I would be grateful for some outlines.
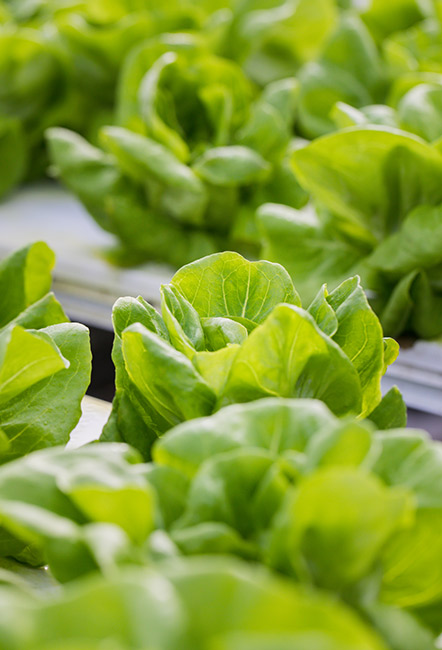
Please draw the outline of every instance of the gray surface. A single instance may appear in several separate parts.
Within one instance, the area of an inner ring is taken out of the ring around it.
[[[398,359],[388,369],[383,381],[383,391],[385,392],[396,384],[403,394],[407,407],[442,417],[442,342],[418,341],[408,348],[402,347]]]
[[[422,429],[430,433],[433,438],[442,441],[442,416],[432,414],[414,410],[415,409],[409,409],[408,414],[408,421],[407,426],[410,428]]]
[[[57,263],[54,272],[54,290],[71,318],[98,327],[111,329],[111,308],[117,298],[126,295],[141,295],[152,304],[158,304],[160,284],[170,281],[173,271],[164,265],[148,264],[132,269],[123,269],[112,266],[104,258],[103,252],[117,243],[113,236],[101,229],[87,213],[78,201],[59,186],[50,182],[25,187],[11,196],[0,205],[0,258],[25,245],[40,240],[47,242],[56,253]]]
[[[70,440],[67,445],[68,448],[75,448],[98,439],[111,411],[111,403],[89,396],[85,396],[82,403],[82,416],[77,426],[71,433]]]

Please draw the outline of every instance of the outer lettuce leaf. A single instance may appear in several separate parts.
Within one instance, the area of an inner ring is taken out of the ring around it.
[[[286,207],[268,204],[259,209],[258,218],[265,242],[265,253],[269,258],[286,264],[304,299],[311,300],[320,283],[319,276],[333,288],[350,273],[358,272],[362,275],[365,288],[386,332],[395,336],[406,330],[425,338],[436,337],[442,330],[440,295],[440,225],[439,204],[442,199],[438,179],[442,169],[442,158],[439,151],[415,136],[390,127],[367,124],[348,128],[319,139],[292,153],[299,180],[317,202],[317,215],[307,211],[297,212]],[[361,183],[360,178],[371,179],[366,183]]]
[[[98,571],[103,574],[63,588],[41,604],[25,608],[28,624],[16,629],[16,600],[10,600],[0,619],[2,637],[26,649],[30,634],[35,648],[58,639],[58,630],[66,632],[61,611],[72,611],[70,593],[84,596],[90,585],[97,600],[96,585],[109,584],[108,594],[119,594],[119,582],[136,575],[137,591],[153,572],[140,566],[154,563],[183,609],[177,648],[205,648],[207,644],[227,648],[272,647],[301,643],[312,648],[414,648],[413,642],[432,649],[441,630],[439,561],[440,557],[440,445],[421,432],[406,430],[376,432],[370,423],[338,419],[320,401],[267,399],[244,405],[233,405],[212,416],[181,424],[156,443],[151,464],[140,463],[141,457],[124,445],[94,445],[77,450],[42,450],[0,468],[1,551],[37,564],[46,560],[60,582]],[[97,634],[116,629],[122,643],[119,622],[103,627],[92,600],[86,600],[91,621],[81,628],[83,641],[95,642]],[[59,626],[54,630],[49,608],[54,608]],[[275,568],[285,579],[272,575],[262,564]],[[232,554],[247,559],[251,566],[233,559]],[[139,638],[142,650],[148,637],[130,637]],[[44,607],[46,625],[40,626]],[[168,588],[161,586],[164,601]],[[125,597],[132,604],[130,588]],[[177,557],[196,554],[208,557]],[[125,618],[127,631],[133,625]]]
[[[160,647],[167,650],[215,647],[235,650],[253,647],[256,642],[259,648],[287,648],[302,642],[302,647],[326,650],[385,650],[385,646],[377,635],[345,606],[322,594],[314,593],[262,571],[258,571],[230,558],[184,559],[153,569],[126,570],[105,579],[95,576],[65,589],[61,594],[42,599],[13,588],[1,588],[0,597],[5,614],[0,623],[5,650],[37,648],[55,650],[97,650],[105,637],[107,646],[113,650],[122,650]],[[141,622],[140,610],[145,612]]]
[[[303,299],[307,303],[313,300],[325,278],[331,289],[337,286],[342,279],[352,274],[361,256],[361,250],[343,239],[337,238],[335,233],[325,227],[311,210],[297,210],[280,204],[266,203],[257,210],[257,218],[262,238],[263,246],[262,254],[266,259],[277,260],[286,268],[294,280]]]
[[[216,186],[227,187],[234,187],[244,185],[248,185],[255,181],[259,181],[266,178],[270,171],[270,167],[262,157],[252,149],[239,145],[229,147],[216,147],[205,153],[195,161],[194,170],[206,181]]]
[[[122,351],[126,369],[132,381],[145,396],[152,406],[171,426],[183,420],[208,415],[214,407],[215,401],[215,394],[210,387],[196,371],[190,361],[166,342],[143,326],[135,323],[124,331],[122,337]]]
[[[345,70],[326,62],[321,63],[315,62],[310,62],[303,67],[299,74],[299,78],[301,86],[299,102],[299,111],[300,129],[303,136],[311,139],[328,133],[335,130],[335,124],[330,112],[337,101],[342,101],[351,105],[362,106],[373,102],[372,97],[362,84]]]
[[[176,524],[176,528],[189,528],[203,522],[214,522],[224,524],[236,531],[243,539],[253,542],[260,530],[267,526],[281,502],[289,485],[289,480],[285,477],[283,468],[273,467],[273,458],[271,453],[261,449],[235,449],[207,460],[198,472],[191,484],[184,514]],[[206,553],[211,551],[208,543]]]
[[[363,13],[364,22],[365,21],[377,40],[382,40],[386,36],[394,32],[399,32],[408,28],[422,20],[427,15],[425,11],[426,4],[415,0],[394,0],[387,5],[380,0],[371,0],[367,8]]]
[[[135,180],[144,183],[151,178],[156,184],[155,191],[160,197],[159,201],[155,207],[161,210],[183,222],[197,225],[201,223],[207,203],[207,195],[204,185],[188,166],[180,162],[167,148],[151,139],[142,136],[120,127],[105,127],[101,132],[101,141],[104,145],[116,158],[122,171]]]
[[[349,358],[357,371],[360,379],[363,398],[362,414],[366,415],[372,408],[373,404],[377,404],[381,401],[380,380],[385,372],[384,363],[384,341],[382,337],[382,329],[378,319],[370,307],[357,277],[344,282],[326,297],[327,304],[333,309],[337,320],[337,328],[332,337]],[[388,360],[388,365],[397,357]]]
[[[113,402],[111,415],[103,430],[101,439],[105,441],[124,441],[135,447],[148,459],[150,455],[150,449],[159,432],[165,431],[168,427],[168,422],[151,408],[147,399],[142,395],[129,376],[124,361],[122,350],[122,333],[129,326],[135,323],[139,323],[164,339],[169,341],[169,335],[164,322],[153,307],[140,298],[136,300],[132,298],[121,298],[116,303],[113,310],[113,321],[115,332],[115,338],[112,353],[112,357],[116,370],[116,394]]]
[[[378,434],[378,439],[382,445],[382,451],[375,465],[374,469],[388,484],[405,486],[413,490],[417,497],[418,506],[422,508],[440,509],[442,504],[442,484],[440,470],[441,462],[440,445],[430,440],[429,436],[421,431],[395,429]]]
[[[403,96],[398,106],[398,115],[401,122],[401,127],[405,130],[415,134],[430,142],[437,140],[442,136],[441,103],[442,103],[442,86],[422,83],[413,88]]]
[[[0,276],[1,300],[0,307],[1,315],[0,326],[3,327],[8,323],[15,319],[25,310],[44,297],[50,291],[51,283],[51,271],[55,262],[55,255],[44,242],[39,242],[15,252],[0,263]],[[66,318],[60,307],[60,318],[59,322],[63,322]],[[28,327],[39,326],[35,323],[29,323]]]
[[[410,212],[397,232],[390,235],[379,245],[366,261],[367,267],[380,275],[378,292],[380,317],[385,329],[393,333],[399,333],[403,327],[411,328],[422,338],[431,338],[439,335],[442,330],[442,306],[438,276],[442,261],[440,242],[441,234],[441,207],[421,206]],[[381,286],[382,279],[385,284]]]
[[[411,530],[404,531],[392,539],[385,551],[383,559],[385,570],[382,586],[381,599],[387,603],[397,604],[401,607],[413,609],[434,604],[438,606],[441,601],[441,576],[439,559],[442,551],[440,542],[442,525],[442,518],[440,510],[421,509],[417,514],[415,523]],[[436,625],[439,634],[442,627],[442,620],[439,613]]]
[[[326,207],[348,222],[354,233],[374,244],[376,239],[380,240],[397,228],[405,217],[413,208],[422,203],[437,204],[442,200],[442,190],[436,180],[442,169],[442,158],[436,151],[419,139],[403,132],[381,127],[367,126],[349,128],[317,140],[294,153],[294,161],[300,181]],[[371,178],[369,183],[361,183],[359,178]]]
[[[360,621],[342,605],[332,601],[322,594],[316,594],[295,585],[290,585],[256,568],[247,569],[242,563],[225,558],[217,558],[209,561],[205,558],[194,558],[181,563],[173,562],[164,568],[167,575],[188,607],[191,628],[196,644],[206,637],[212,638],[222,648],[235,648],[234,641],[239,638],[249,643],[256,640],[258,633],[262,640],[268,635],[274,638],[279,647],[279,639],[292,635],[293,640],[302,640],[304,635],[311,635],[331,644],[341,643],[343,648],[380,648],[384,647],[382,641],[361,625]],[[217,608],[213,609],[205,589],[209,589]]]
[[[40,330],[44,334],[48,335],[58,350],[58,354],[63,362],[63,368],[37,382],[37,378],[25,389],[1,406],[0,415],[1,428],[10,440],[10,445],[2,457],[3,462],[24,454],[32,450],[57,444],[66,444],[70,433],[77,423],[81,414],[81,402],[90,380],[91,357],[88,329],[78,324],[65,323]]]
[[[238,135],[240,144],[245,145],[256,151],[265,157],[269,156],[271,160],[280,158],[291,138],[291,131],[290,127],[297,109],[299,85],[296,79],[290,77],[269,84],[265,87],[260,97],[253,106],[249,117],[242,127]]]
[[[442,219],[442,206],[431,207],[427,204],[416,208],[408,214],[398,230],[382,241],[369,258],[367,264],[393,278],[399,278],[413,271],[417,268],[430,269],[442,263],[442,231],[440,227]]]
[[[35,565],[41,564],[48,560],[59,579],[66,580],[91,570],[93,566],[106,566],[106,559],[111,560],[115,536],[110,536],[108,544],[109,552],[99,547],[100,528],[96,527],[97,545],[93,543],[94,529],[91,529],[91,539],[80,527],[90,522],[114,524],[123,530],[135,544],[141,544],[153,528],[155,515],[153,491],[143,475],[134,473],[132,465],[140,461],[140,457],[125,445],[101,445],[82,448],[71,451],[51,449],[41,451],[10,463],[2,469],[0,480],[1,553]],[[82,561],[75,567],[75,555]],[[118,538],[116,551],[120,551],[121,542]]]
[[[440,445],[432,441],[424,432],[400,429],[378,434],[378,438],[382,445],[382,451],[373,469],[389,484],[407,487],[415,494],[418,511],[412,528],[395,537],[388,546],[383,560],[385,571],[382,589],[382,597],[385,602],[412,609],[420,617],[420,609],[434,606],[437,613],[441,598],[439,568],[440,564],[437,559],[440,555],[440,537],[442,497],[441,470],[442,459]],[[433,617],[432,623],[438,634],[442,628],[442,620],[440,614]]]
[[[255,447],[268,450],[275,454],[281,454],[287,450],[304,451],[311,437],[327,427],[333,428],[335,419],[321,402],[309,400],[295,400],[268,399],[254,401],[248,404],[232,405],[209,417],[179,425],[158,441],[154,448],[154,461],[160,464],[174,467],[187,474],[192,476],[203,461],[217,454],[241,447]]]
[[[337,12],[335,3],[328,0],[301,0],[301,2],[246,2],[233,4],[234,16],[231,27],[227,32],[223,44],[223,51],[241,62],[250,78],[262,85],[290,75],[305,61],[317,56],[323,44],[333,29],[337,20]]]
[[[135,252],[135,260],[140,261],[145,256],[178,265],[215,250],[216,246],[210,235],[196,230],[187,230],[168,215],[160,212],[148,203],[143,188],[138,187],[131,179],[123,175],[110,157],[97,148],[90,145],[78,135],[63,129],[51,129],[48,134],[51,155],[65,183],[77,195],[100,226],[118,236],[126,250]],[[171,237],[174,241],[174,247],[169,246]],[[132,218],[126,219],[129,212]]]
[[[37,243],[17,251],[0,263],[0,426],[2,440],[0,459],[2,463],[39,448],[66,443],[81,414],[80,404],[90,380],[91,359],[88,330],[83,326],[64,322],[67,318],[60,305],[49,291],[51,282],[51,270],[54,264],[54,254],[44,243]]]
[[[364,106],[359,109],[340,101],[336,103],[331,111],[330,115],[338,128],[343,128],[367,124],[386,126],[395,128],[399,128],[399,119],[397,113],[394,108],[383,104],[375,104]]]
[[[0,336],[0,405],[4,407],[9,401],[35,384],[59,371],[68,367],[69,363],[62,355],[50,337],[43,332],[37,332],[33,333],[18,326],[14,326],[3,330]]]
[[[365,610],[370,619],[386,640],[389,646],[393,650],[413,650],[418,647],[424,650],[434,650],[435,646],[434,639],[434,635],[412,615],[408,612],[392,606],[375,604],[377,605],[368,606]]]
[[[283,302],[300,306],[300,300],[285,269],[279,265],[266,262],[249,262],[236,253],[221,253],[197,261],[180,269],[174,276],[171,282],[192,305],[201,318],[224,317],[252,322],[256,324],[263,322],[277,304]]]
[[[163,647],[168,650],[173,650],[184,642],[185,617],[182,605],[170,582],[152,570],[145,569],[140,573],[132,570],[104,579],[100,576],[95,576],[65,590],[58,597],[54,595],[45,600],[25,593],[13,593],[9,590],[3,589],[0,597],[7,602],[7,595],[15,597],[8,608],[9,622],[2,621],[2,633],[6,633],[5,650],[13,650],[17,647],[59,650],[63,648],[71,650],[96,650],[103,645],[103,638],[111,650],[126,650],[130,648]],[[139,624],[138,607],[145,611],[143,625]]]
[[[310,573],[315,582],[321,586],[338,590],[357,581],[372,570],[383,546],[406,521],[406,517],[412,509],[408,494],[388,490],[376,479],[353,469],[332,468],[318,471],[302,483],[294,497],[288,513],[289,525],[287,544],[293,556],[295,571]],[[333,503],[323,497],[333,494]]]
[[[381,401],[376,407],[368,416],[371,421],[380,429],[386,429],[406,426],[407,420],[407,408],[400,392],[397,387],[392,387],[383,397]]]

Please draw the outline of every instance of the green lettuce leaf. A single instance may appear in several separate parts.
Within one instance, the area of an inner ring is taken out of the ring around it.
[[[300,300],[286,271],[279,265],[266,262],[249,262],[236,253],[221,253],[197,261],[180,269],[173,277],[172,283],[191,304],[201,317],[228,317],[241,323],[241,320],[250,321],[257,324],[263,322],[277,304],[283,302],[300,306]]]
[[[350,360],[342,350],[317,327],[312,317],[298,307],[283,304],[276,307],[263,324],[252,332],[239,351],[233,363],[222,397],[223,404],[255,400],[262,396],[305,397],[315,397],[321,399],[336,413],[342,415],[359,412],[361,408],[361,385],[356,371]]]
[[[419,139],[406,133],[383,127],[352,127],[319,139],[294,153],[294,162],[300,181],[318,200],[348,223],[347,230],[373,244],[392,232],[412,209],[421,203],[438,204],[442,199],[441,189],[436,180],[442,169],[442,158],[436,151]],[[370,179],[370,183],[360,183],[361,177]]]
[[[91,562],[90,551],[86,555],[86,567],[68,566],[79,550],[84,555],[86,539],[78,527],[89,522],[113,524],[122,529],[136,545],[142,543],[153,528],[156,515],[154,491],[140,473],[136,474],[132,468],[134,463],[140,462],[140,457],[126,445],[111,445],[88,446],[77,450],[52,449],[42,450],[5,465],[0,474],[0,517],[1,521],[0,544],[1,556],[11,556],[34,565],[44,564],[47,552],[57,566],[56,570],[59,577],[80,575],[106,556],[105,550]],[[66,548],[57,547],[59,537]]]
[[[61,306],[50,292],[51,272],[55,259],[53,253],[44,243],[40,242],[26,247],[12,254],[0,263],[0,374],[0,426],[2,442],[0,454],[0,464],[36,449],[66,443],[81,414],[80,404],[89,383],[91,368],[91,356],[88,330],[80,324],[69,324]]]

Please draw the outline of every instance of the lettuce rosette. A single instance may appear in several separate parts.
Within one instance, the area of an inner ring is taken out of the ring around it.
[[[262,202],[279,199],[294,207],[305,205],[308,196],[299,186],[289,163],[290,153],[298,146],[292,137],[298,87],[295,79],[285,79],[270,84],[262,91],[257,90],[235,62],[211,54],[203,40],[191,35],[174,33],[154,38],[136,48],[127,59],[120,79],[117,112],[118,126],[104,126],[99,133],[100,147],[94,147],[75,133],[60,128],[48,131],[48,142],[55,171],[71,191],[75,193],[98,223],[118,237],[122,249],[116,259],[131,264],[147,258],[167,262],[176,267],[210,253],[232,247],[257,253],[261,245],[253,213]]]
[[[227,252],[209,256],[182,268],[161,291],[162,316],[142,298],[120,298],[112,310],[115,335],[113,358],[116,369],[116,392],[111,417],[103,433],[104,440],[122,440],[136,447],[148,458],[152,441],[179,422],[207,415],[228,404],[255,400],[264,397],[312,397],[323,400],[335,414],[342,416],[349,414],[372,418],[385,428],[405,424],[405,407],[396,388],[382,398],[380,382],[387,367],[397,357],[398,345],[393,339],[384,339],[379,321],[369,305],[357,277],[349,278],[330,294],[324,285],[308,309],[303,309],[298,295],[289,276],[282,266],[266,262],[249,262],[236,253]]]

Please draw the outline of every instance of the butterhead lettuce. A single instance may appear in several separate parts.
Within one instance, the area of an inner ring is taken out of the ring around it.
[[[252,401],[264,397],[312,397],[323,400],[335,414],[342,416],[350,413],[363,417],[385,418],[384,426],[403,425],[404,411],[399,394],[395,391],[382,400],[380,381],[387,367],[397,357],[398,345],[391,339],[384,339],[379,321],[369,305],[357,277],[348,279],[330,294],[324,285],[308,309],[302,309],[300,299],[288,274],[280,265],[267,262],[249,262],[236,253],[227,252],[209,256],[183,267],[161,291],[162,316],[141,298],[120,298],[115,305],[113,315],[115,334],[113,357],[116,368],[116,392],[111,417],[103,433],[104,440],[123,440],[133,445],[148,457],[151,444],[157,437],[179,422],[210,414],[227,404]],[[391,399],[398,408],[387,408]],[[388,423],[387,413],[393,416],[394,422]]]

